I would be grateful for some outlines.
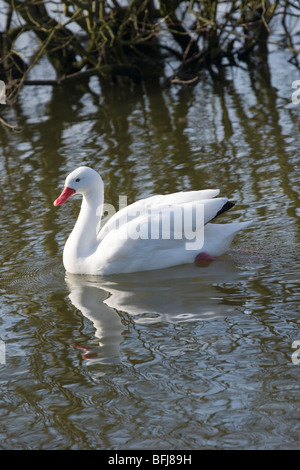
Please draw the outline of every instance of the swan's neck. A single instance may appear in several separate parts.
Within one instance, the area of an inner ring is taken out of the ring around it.
[[[80,213],[73,230],[66,243],[64,250],[64,259],[65,263],[74,262],[80,258],[86,258],[95,252],[99,243],[97,240],[97,235],[99,230],[101,218],[103,210],[103,203],[104,197],[103,184],[101,187],[91,191],[83,196]]]

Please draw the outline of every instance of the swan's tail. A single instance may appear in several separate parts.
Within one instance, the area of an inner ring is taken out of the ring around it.
[[[249,227],[252,223],[252,221],[248,221],[246,222],[235,223],[221,224],[209,223],[205,226],[204,233],[204,244],[202,250],[212,256],[220,256],[226,252],[230,246],[236,234],[241,231]]]

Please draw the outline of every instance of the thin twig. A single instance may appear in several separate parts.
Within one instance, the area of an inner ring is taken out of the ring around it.
[[[20,126],[16,125],[12,125],[10,124],[0,116],[0,122],[3,126],[12,130],[15,132],[21,132],[22,130],[22,128]]]

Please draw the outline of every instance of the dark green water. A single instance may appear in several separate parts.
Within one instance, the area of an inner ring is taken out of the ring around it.
[[[54,88],[27,87],[22,91],[19,103],[5,114],[6,119],[22,126],[22,132],[14,133],[1,128],[0,180],[1,256],[0,286],[1,292],[0,336],[2,352],[0,367],[0,449],[299,449],[300,427],[299,365],[292,362],[292,343],[300,339],[299,274],[299,189],[300,105],[291,104],[292,82],[300,78],[280,53],[272,53],[268,62],[250,71],[226,68],[223,79],[213,83],[209,77],[193,88],[160,89],[155,83],[135,89],[100,89],[97,78],[76,87]],[[230,253],[205,268],[187,266],[135,275],[104,277],[66,276],[62,263],[63,245],[77,217],[80,201],[75,197],[59,209],[53,206],[68,173],[81,164],[87,164],[98,170],[104,178],[106,201],[117,208],[119,195],[126,195],[129,202],[148,195],[193,189],[220,188],[221,194],[236,200],[236,206],[223,217],[223,222],[253,220],[253,226],[236,238]]]

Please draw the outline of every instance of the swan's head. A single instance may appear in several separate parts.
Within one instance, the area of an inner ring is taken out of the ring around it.
[[[76,169],[71,173],[67,177],[65,181],[65,185],[64,189],[59,197],[52,203],[56,206],[63,204],[68,198],[74,194],[81,194],[87,196],[91,191],[95,190],[99,190],[99,186],[101,187],[103,183],[101,178],[99,174],[94,170],[85,166],[83,166]]]

